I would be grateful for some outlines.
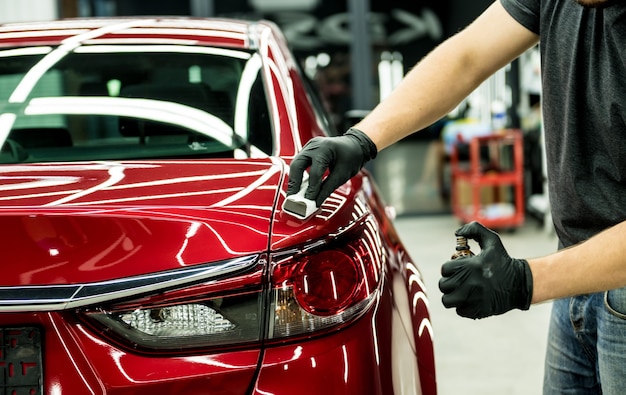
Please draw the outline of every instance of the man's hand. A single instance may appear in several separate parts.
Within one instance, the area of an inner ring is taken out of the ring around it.
[[[509,256],[502,244],[498,234],[486,228],[477,222],[473,222],[458,229],[456,234],[477,240],[481,249],[480,253],[472,257],[463,257],[444,263],[442,267],[442,277],[438,286],[443,293],[442,302],[446,308],[456,308],[457,313],[461,316],[475,319],[502,314],[514,308],[526,310],[530,307],[533,289],[533,281],[531,272],[527,261],[522,259],[514,259]]]
[[[306,199],[314,200],[318,208],[332,192],[351,178],[370,160],[375,158],[377,154],[377,149],[375,145],[367,135],[359,130],[351,128],[344,135],[335,137],[317,137],[309,141],[291,163],[287,195],[295,194],[299,191],[302,181],[304,171],[309,167],[309,185],[305,194]],[[327,169],[330,171],[328,175],[323,181],[322,178]]]

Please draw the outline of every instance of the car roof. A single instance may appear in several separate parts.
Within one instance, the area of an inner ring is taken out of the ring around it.
[[[264,31],[275,29],[274,23],[263,20],[257,21],[237,19],[147,16],[140,17],[92,18],[75,18],[50,21],[0,24],[0,48],[43,45],[59,45],[75,40],[83,44],[153,44],[157,38],[160,44],[167,40],[173,44],[202,45],[215,45],[247,49],[256,49],[264,36]]]

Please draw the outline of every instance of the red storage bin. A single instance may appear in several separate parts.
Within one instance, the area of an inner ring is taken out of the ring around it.
[[[522,132],[517,129],[506,129],[487,136],[475,137],[470,140],[467,157],[461,158],[460,150],[458,145],[453,147],[450,163],[452,181],[451,196],[452,212],[461,222],[466,223],[476,220],[493,229],[514,228],[523,224],[525,216],[524,196],[523,141]]]

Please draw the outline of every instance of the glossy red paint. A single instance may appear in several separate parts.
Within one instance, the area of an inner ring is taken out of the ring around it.
[[[384,394],[392,387],[391,376],[391,336],[389,311],[378,311],[374,310],[355,323],[332,335],[298,344],[292,344],[271,348],[264,353],[261,370],[253,394],[260,395],[269,393],[276,394],[301,394],[305,395],[326,393],[331,389],[331,393]]]
[[[236,294],[243,289],[263,290],[263,329],[258,341],[203,349],[158,351],[132,348],[113,339],[106,329],[86,322],[82,308],[38,310],[29,305],[0,310],[0,328],[35,326],[43,330],[44,392],[48,394],[199,394],[310,395],[337,393],[373,395],[412,394],[436,395],[435,368],[426,290],[415,262],[409,257],[385,211],[385,206],[370,175],[364,170],[332,194],[314,216],[302,222],[280,210],[286,195],[289,165],[292,158],[309,139],[330,134],[315,110],[285,38],[272,23],[184,18],[121,18],[113,20],[77,20],[0,26],[0,48],[29,45],[54,46],[82,35],[82,45],[167,43],[171,45],[239,48],[259,53],[274,135],[274,151],[268,158],[250,159],[153,160],[0,164],[0,247],[3,262],[0,291],[36,286],[86,285],[123,279],[258,254],[260,258],[248,272],[173,289],[164,294],[178,301],[208,295]],[[372,303],[356,318],[319,331],[282,338],[268,338],[272,315],[270,300],[271,263],[274,256],[288,257],[314,245],[318,247],[364,218],[373,218],[382,241],[377,252],[381,279]],[[163,302],[163,290],[153,293],[123,300],[144,309]],[[108,307],[98,304],[85,307],[94,310]]]
[[[278,184],[283,178],[281,165],[265,160],[246,162],[221,160],[210,162],[145,162],[98,164],[88,163],[4,166],[0,168],[4,186],[0,192],[0,213],[2,220],[0,246],[5,262],[12,263],[3,270],[0,285],[29,285],[95,282],[178,268],[262,252],[267,250],[271,216],[278,191]]]
[[[211,389],[211,394],[245,394],[254,377],[261,352],[253,349],[180,357],[164,358],[138,354],[120,349],[108,344],[85,328],[69,313],[35,313],[31,314],[0,314],[0,322],[3,327],[34,325],[42,327],[45,333],[44,344],[45,387],[48,394],[106,394],[123,395],[128,393],[143,395],[166,394],[206,394],[207,388]]]

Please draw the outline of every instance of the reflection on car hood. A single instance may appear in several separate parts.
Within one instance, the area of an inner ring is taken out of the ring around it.
[[[143,162],[62,163],[0,166],[0,248],[3,264],[0,285],[68,284],[100,281],[171,269],[258,253],[267,250],[269,230],[278,188],[282,180],[282,165],[269,159],[247,161],[223,160],[184,162],[171,161]]]

